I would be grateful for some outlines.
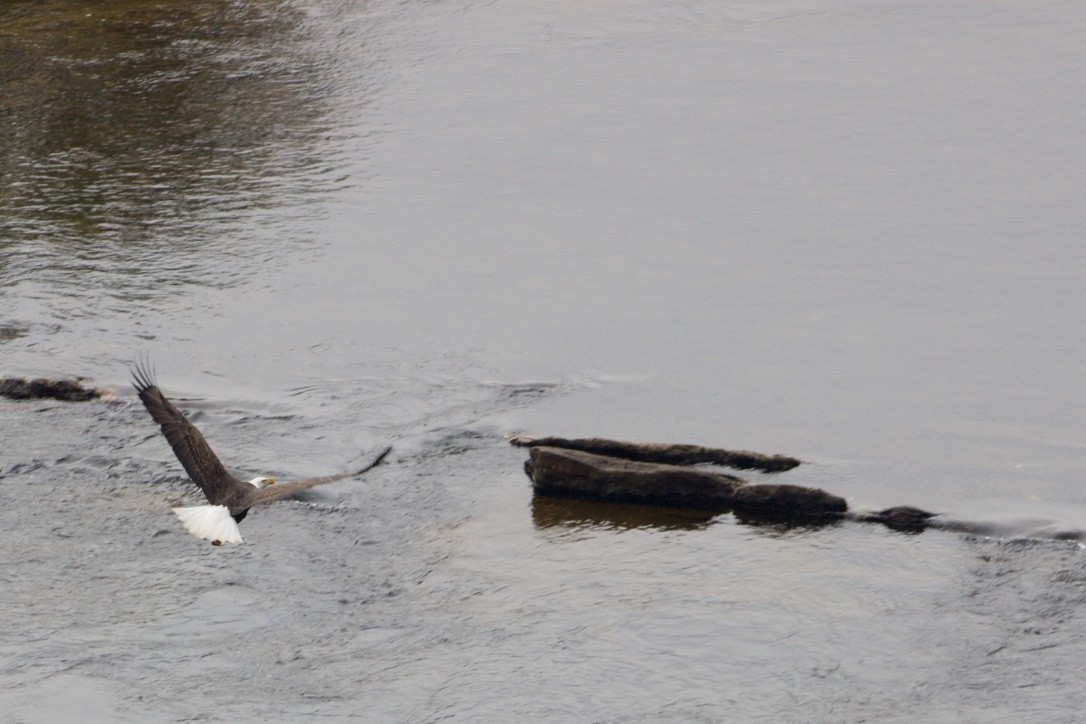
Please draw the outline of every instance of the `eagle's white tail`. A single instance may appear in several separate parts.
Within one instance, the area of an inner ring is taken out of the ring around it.
[[[208,540],[215,544],[224,543],[243,543],[237,524],[226,506],[205,505],[193,507],[181,507],[172,509],[187,530],[194,535],[202,539]]]

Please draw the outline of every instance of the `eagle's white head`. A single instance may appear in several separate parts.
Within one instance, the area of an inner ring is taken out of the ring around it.
[[[249,481],[250,484],[259,489],[275,484],[275,480],[269,477],[259,476]]]

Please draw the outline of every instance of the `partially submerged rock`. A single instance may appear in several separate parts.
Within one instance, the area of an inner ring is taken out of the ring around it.
[[[711,515],[732,511],[746,519],[801,523],[824,522],[844,519],[880,523],[896,530],[915,532],[936,525],[935,514],[905,505],[874,512],[850,512],[845,499],[819,489],[783,484],[751,484],[739,477],[690,465],[705,462],[771,471],[786,470],[801,464],[797,459],[684,445],[641,444],[599,439],[532,438],[520,436],[509,439],[513,445],[530,448],[525,470],[537,495],[688,510]]]
[[[85,387],[79,379],[67,380],[59,380],[40,378],[29,380],[21,378],[0,378],[0,396],[17,400],[40,399],[52,399],[77,402],[100,398],[109,391],[107,390]]]
[[[574,450],[633,461],[673,465],[714,464],[739,469],[754,469],[766,472],[780,472],[790,470],[800,465],[801,461],[795,458],[778,455],[768,455],[747,451],[736,451],[685,444],[635,443],[596,438],[570,439],[555,437],[534,438],[520,435],[509,438],[511,445],[522,447],[547,447]]]
[[[736,490],[745,484],[744,480],[725,474],[691,468],[618,459],[579,451],[547,447],[532,447],[525,468],[536,492],[545,495],[584,497],[606,501],[661,505],[679,508],[704,508],[724,510],[730,508]]]
[[[852,515],[853,519],[862,522],[872,522],[881,523],[895,530],[908,531],[922,531],[931,525],[931,519],[937,515],[911,506],[897,506],[876,512]]]
[[[770,517],[788,520],[802,520],[822,518],[840,518],[847,512],[847,503],[844,499],[819,489],[790,485],[757,484],[742,486],[735,491],[732,508],[738,512],[763,517]]]
[[[845,500],[821,490],[789,485],[750,485],[743,479],[722,473],[682,466],[626,460],[569,449],[533,446],[525,468],[537,494],[544,495],[587,498],[602,501],[636,503],[722,512],[734,510],[757,516],[793,520],[840,518],[848,508]]]

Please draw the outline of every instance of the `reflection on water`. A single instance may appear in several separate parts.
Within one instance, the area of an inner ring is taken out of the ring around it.
[[[254,217],[268,224],[303,212],[307,197],[340,184],[330,140],[329,102],[336,90],[326,45],[318,43],[303,11],[288,2],[234,3],[223,0],[95,3],[55,0],[43,3],[6,3],[0,6],[0,91],[4,96],[0,133],[0,281],[6,286],[42,275],[100,293],[137,297],[193,283],[216,286],[229,284],[245,273],[245,262],[273,259],[277,250],[254,236],[266,235]],[[118,289],[118,282],[138,274],[149,277],[137,289]],[[367,87],[352,78],[353,98],[364,105]],[[214,246],[216,255],[196,255]]]
[[[761,516],[727,510],[710,511],[660,507],[536,495],[531,504],[533,525],[538,529],[561,527],[576,528],[624,530],[644,529],[665,531],[672,530],[696,530],[705,528],[727,513],[732,513],[739,524],[756,530],[760,536],[778,537],[842,525],[842,520],[782,520],[773,516]]]
[[[706,527],[719,513],[694,510],[601,502],[571,498],[537,496],[532,499],[532,519],[536,528],[541,529],[561,526],[595,528],[627,529],[692,530]]]

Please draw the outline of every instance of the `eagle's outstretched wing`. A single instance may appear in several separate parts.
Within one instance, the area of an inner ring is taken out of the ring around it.
[[[375,459],[363,468],[357,471],[307,479],[286,483],[272,485],[256,491],[249,498],[249,505],[255,505],[273,502],[290,496],[313,487],[360,475],[372,469],[382,463],[392,448],[390,446],[385,448],[377,455]]]
[[[230,475],[197,428],[164,396],[157,386],[153,370],[145,360],[136,363],[132,371],[134,385],[141,400],[155,422],[159,424],[164,435],[187,473],[194,483],[202,489],[209,502],[215,505],[223,504],[241,481]]]

